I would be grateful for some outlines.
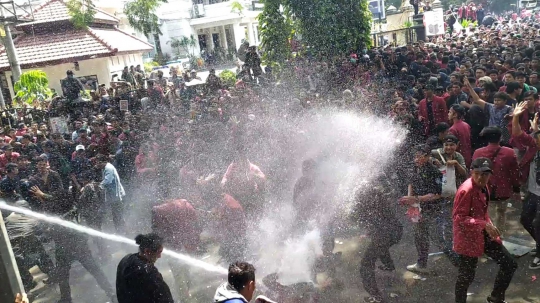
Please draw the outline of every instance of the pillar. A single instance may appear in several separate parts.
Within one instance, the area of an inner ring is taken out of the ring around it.
[[[245,39],[245,30],[243,26],[241,26],[239,22],[233,25],[233,30],[235,45],[235,49],[238,50],[238,49],[241,45],[243,39]]]
[[[208,29],[206,30],[207,44],[207,50],[209,51],[213,51],[214,49],[214,45],[212,35],[212,33],[210,29]]]
[[[221,35],[222,46],[225,51],[229,50],[228,49],[228,44],[226,34],[225,27],[223,24],[220,28],[221,32],[220,37]]]
[[[251,21],[247,26],[248,35],[248,39],[250,43],[250,47],[252,45],[255,45],[256,42],[254,34],[253,24]]]

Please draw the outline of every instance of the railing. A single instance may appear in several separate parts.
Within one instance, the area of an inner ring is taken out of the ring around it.
[[[216,16],[229,13],[231,10],[231,4],[233,1],[228,0],[225,1],[207,4],[194,4],[190,11],[190,15],[192,19],[207,17],[212,16]],[[238,2],[243,5],[244,10],[253,11],[262,11],[264,7],[264,4],[258,0],[239,0]]]

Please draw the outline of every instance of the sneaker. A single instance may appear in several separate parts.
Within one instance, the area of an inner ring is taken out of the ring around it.
[[[489,303],[507,303],[507,301],[503,300],[496,299],[490,296],[488,296],[486,302]]]
[[[529,269],[540,269],[540,259],[539,257],[535,257],[529,266]]]
[[[429,271],[426,267],[422,267],[416,263],[417,264],[409,265],[407,266],[407,270],[412,272],[419,273],[428,273]]]
[[[366,297],[364,298],[364,302],[369,303],[381,303],[382,301],[383,300],[379,297],[375,297],[369,296],[371,297]]]

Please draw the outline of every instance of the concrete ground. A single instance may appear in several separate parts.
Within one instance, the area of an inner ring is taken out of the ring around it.
[[[404,222],[405,228],[403,240],[391,250],[397,269],[395,273],[377,272],[377,281],[391,303],[416,303],[420,302],[451,303],[454,299],[453,293],[457,270],[443,257],[430,257],[430,264],[434,271],[434,275],[424,276],[426,281],[414,279],[414,274],[405,270],[406,266],[415,262],[417,255],[414,247],[410,223]],[[336,240],[336,251],[343,252],[343,263],[338,269],[338,274],[343,285],[339,288],[327,287],[318,302],[361,302],[366,295],[361,284],[358,271],[361,253],[370,239],[359,233]],[[540,281],[535,279],[540,276],[540,270],[529,270],[528,266],[532,257],[526,255],[517,259],[519,266],[507,294],[507,302],[512,303],[540,303]],[[71,279],[73,302],[80,303],[100,303],[109,301],[90,275],[76,262],[71,269]],[[215,289],[227,277],[191,268],[192,286],[192,297],[187,300],[183,297],[180,302],[211,302]],[[474,303],[485,302],[486,297],[490,294],[497,269],[496,263],[483,257],[479,263],[475,280],[469,290],[471,294],[467,302]],[[509,229],[506,238],[532,247],[532,241],[519,224],[520,202],[515,203],[508,211],[508,223]],[[121,258],[129,252],[135,252],[135,247],[123,247],[112,243],[108,250],[114,252],[109,260],[99,261],[110,282],[114,283],[116,266]],[[57,287],[44,285],[40,282],[38,288],[31,293],[35,298],[33,302],[55,302],[59,296]],[[175,287],[166,259],[159,259],[157,266],[174,293]],[[200,257],[205,261],[214,264],[218,263],[217,246],[210,245],[207,252]],[[40,281],[43,276],[35,267],[36,280]],[[145,232],[144,228],[135,224],[130,227]],[[140,219],[132,216],[131,221],[141,224]],[[321,284],[325,284],[323,274],[318,276]],[[138,212],[139,216],[145,216],[143,212]]]

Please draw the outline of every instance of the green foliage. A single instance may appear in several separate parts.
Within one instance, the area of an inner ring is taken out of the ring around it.
[[[410,20],[408,20],[404,22],[402,27],[405,28],[410,28],[414,25],[413,24]]]
[[[134,1],[127,2],[124,7],[124,12],[127,17],[129,24],[136,30],[143,33],[146,36],[155,33],[162,35],[159,26],[159,19],[155,13],[156,9],[163,3],[167,3],[167,0],[132,0]]]
[[[258,18],[259,24],[259,31],[262,39],[261,46],[264,50],[262,60],[267,65],[275,65],[283,62],[291,55],[289,40],[292,36],[293,32],[293,24],[288,8],[283,15],[280,11],[281,0],[264,0],[264,9]]]
[[[297,28],[302,38],[302,42],[318,54],[322,52],[331,56],[348,54],[351,50],[356,51],[367,48],[371,45],[371,13],[369,10],[367,0],[285,0],[296,20]]]
[[[71,21],[75,28],[80,29],[84,29],[88,27],[94,20],[95,12],[95,6],[91,0],[70,0],[66,3],[68,10],[68,12],[71,17]]]
[[[23,103],[32,105],[36,101],[40,102],[51,97],[53,93],[49,87],[49,82],[46,73],[40,70],[33,70],[22,73],[18,81],[14,83],[14,88],[16,99]]]
[[[145,72],[149,73],[150,72],[154,69],[152,68],[155,67],[160,66],[158,62],[154,61],[150,62],[145,62],[144,64],[144,68]]]
[[[221,79],[222,84],[228,87],[234,87],[234,86],[236,82],[236,74],[233,72],[229,70],[224,70],[219,74],[219,78]]]
[[[231,13],[238,13],[238,14],[240,17],[243,13],[244,8],[242,4],[238,1],[237,2],[236,0],[231,2]]]

